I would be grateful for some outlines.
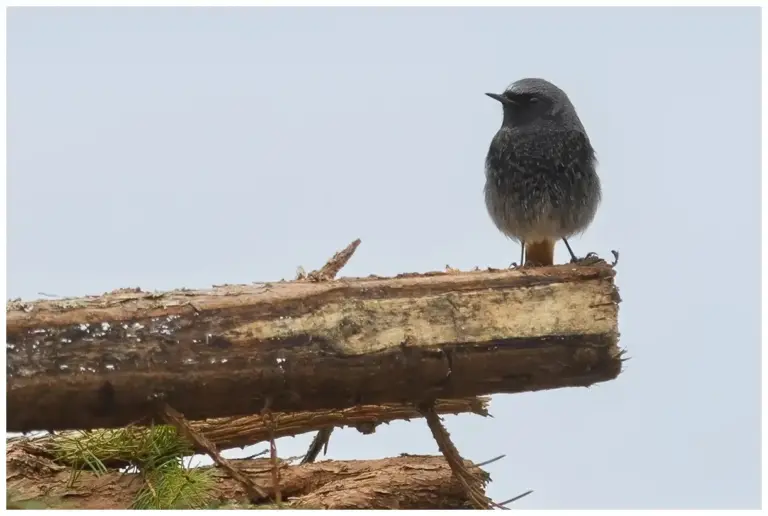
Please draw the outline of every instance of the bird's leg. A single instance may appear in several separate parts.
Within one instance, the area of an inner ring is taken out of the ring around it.
[[[508,268],[520,268],[524,266],[525,246],[524,240],[520,240],[521,250],[521,254],[520,263],[519,265],[514,262],[512,262]]]
[[[562,239],[566,246],[570,254],[571,258],[571,263],[574,263],[578,261],[577,257],[576,257],[571,248],[566,238],[562,238]]]
[[[593,252],[589,252],[585,257],[581,258],[577,258],[570,246],[566,238],[563,237],[562,239],[566,246],[571,256],[571,263],[588,266],[596,264],[603,261],[597,254]]]

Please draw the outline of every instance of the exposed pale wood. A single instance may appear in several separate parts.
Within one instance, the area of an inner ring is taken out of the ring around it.
[[[269,397],[273,411],[333,410],[361,404],[408,402],[592,384],[616,377],[621,369],[617,322],[618,300],[613,269],[605,265],[585,267],[568,265],[541,269],[408,275],[395,278],[342,279],[328,282],[302,281],[151,293],[121,290],[98,297],[9,303],[7,310],[7,342],[8,430],[120,427],[150,416],[150,398],[159,393],[189,420],[260,413]]]

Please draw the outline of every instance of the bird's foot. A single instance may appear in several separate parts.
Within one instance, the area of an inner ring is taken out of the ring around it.
[[[528,261],[523,264],[518,265],[516,262],[512,262],[508,268],[511,269],[529,269],[534,268],[545,267],[545,265],[540,264],[536,262]]]
[[[611,250],[611,252],[614,258],[613,262],[609,265],[611,265],[611,267],[615,267],[617,264],[619,260],[619,252],[615,250]]]
[[[577,265],[584,266],[589,266],[596,265],[602,263],[607,263],[604,259],[600,258],[595,252],[589,252],[585,257],[581,258],[572,259],[570,263]],[[613,262],[609,264],[612,268],[618,263],[619,255],[618,251],[612,250],[611,252],[614,258]]]
[[[581,258],[571,259],[571,263],[576,265],[585,266],[589,266],[596,265],[600,263],[605,263],[605,260],[601,259],[595,252],[589,252],[586,256]]]

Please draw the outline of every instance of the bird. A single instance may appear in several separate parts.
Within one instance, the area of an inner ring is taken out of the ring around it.
[[[572,250],[567,238],[583,233],[593,221],[602,197],[601,184],[596,170],[597,164],[596,153],[572,102],[564,91],[547,80],[539,78],[524,78],[514,82],[501,94],[485,93],[502,104],[504,121],[492,140],[486,157],[484,194],[487,211],[496,227],[505,235],[521,244],[521,266],[529,267],[554,265],[554,251],[557,241],[562,239],[570,253],[572,262],[577,263],[593,255],[578,259]]]

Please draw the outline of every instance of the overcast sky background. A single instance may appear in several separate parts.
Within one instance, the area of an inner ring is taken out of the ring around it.
[[[480,462],[505,452],[508,457],[487,467],[493,478],[489,493],[498,501],[532,488],[536,493],[516,503],[516,508],[757,508],[760,503],[760,15],[758,9],[528,9],[10,9],[8,14],[8,297],[39,298],[39,293],[83,296],[122,287],[164,289],[292,278],[300,264],[310,271],[358,236],[363,243],[343,273],[348,276],[507,265],[518,258],[520,248],[497,232],[486,213],[482,197],[484,156],[501,120],[500,105],[482,94],[502,90],[513,80],[531,76],[549,79],[569,93],[597,150],[605,199],[589,232],[572,242],[577,253],[621,251],[617,280],[623,298],[620,317],[621,343],[632,359],[619,379],[595,387],[493,397],[493,419],[451,415],[445,422],[463,455]],[[368,437],[351,430],[335,433],[328,450],[332,459],[372,458],[438,451],[423,420],[391,425]],[[300,455],[312,439],[311,435],[279,441],[281,456]],[[567,251],[560,245],[555,259],[567,261]]]

